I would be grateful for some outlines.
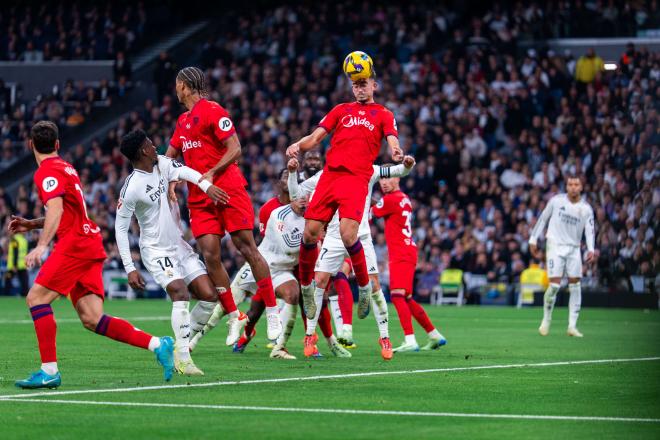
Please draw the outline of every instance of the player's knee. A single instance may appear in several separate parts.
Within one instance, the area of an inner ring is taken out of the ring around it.
[[[79,317],[82,324],[86,329],[92,332],[96,330],[100,318],[97,314],[87,311],[79,311]]]
[[[550,292],[552,295],[556,295],[560,288],[560,284],[559,283],[551,282],[549,285]]]

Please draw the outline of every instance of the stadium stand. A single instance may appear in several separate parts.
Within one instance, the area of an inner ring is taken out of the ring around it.
[[[641,28],[658,26],[657,2],[641,2],[619,9],[613,1],[595,10],[579,2],[571,9],[561,3],[516,2],[510,9],[495,7],[478,16],[461,15],[442,6],[420,9],[414,5],[365,7],[348,15],[346,1],[292,9],[284,7],[241,16],[203,47],[201,59],[211,86],[210,97],[226,106],[234,119],[243,147],[242,165],[257,210],[272,195],[277,173],[285,164],[284,151],[289,142],[308,132],[333,105],[351,98],[338,64],[345,54],[357,47],[373,55],[381,87],[376,98],[396,113],[402,146],[418,160],[415,172],[402,181],[402,189],[412,197],[415,209],[414,232],[420,253],[417,293],[430,298],[444,269],[457,269],[491,283],[513,284],[533,261],[527,245],[530,229],[549,197],[561,190],[566,173],[585,175],[585,191],[596,213],[598,262],[586,275],[599,285],[628,287],[632,276],[655,278],[660,267],[660,198],[659,173],[660,145],[659,104],[660,54],[630,46],[616,71],[595,70],[576,79],[577,70],[593,57],[583,53],[557,53],[547,50],[531,50],[521,53],[516,44],[521,40],[568,36],[632,35]],[[130,169],[117,150],[120,136],[135,127],[144,128],[162,152],[166,147],[181,108],[167,89],[168,60],[163,60],[157,78],[159,97],[118,120],[115,128],[89,145],[77,145],[63,156],[79,169],[90,211],[104,232],[109,268],[121,268],[114,242],[113,225],[117,193]],[[22,187],[15,198],[3,193],[0,199],[0,223],[5,227],[10,212],[28,215],[42,211],[32,188]],[[384,281],[388,280],[382,224],[372,226]],[[228,240],[225,258],[230,271],[242,265]],[[6,255],[7,239],[3,234],[0,246]],[[332,38],[323,31],[327,28],[337,29]],[[84,106],[88,92],[73,107]],[[29,127],[28,119],[22,118],[22,131]],[[41,112],[55,104],[40,104]],[[469,301],[479,299],[466,290]],[[131,235],[132,244],[137,245],[137,234]]]

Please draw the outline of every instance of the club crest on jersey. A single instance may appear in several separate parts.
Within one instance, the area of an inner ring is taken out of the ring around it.
[[[42,187],[45,192],[49,193],[53,191],[57,188],[59,182],[58,181],[55,177],[48,177],[44,179],[42,183]]]
[[[342,118],[341,122],[344,127],[349,128],[357,126],[363,126],[367,128],[371,131],[373,131],[375,127],[366,117],[362,118],[350,115],[347,115]]]

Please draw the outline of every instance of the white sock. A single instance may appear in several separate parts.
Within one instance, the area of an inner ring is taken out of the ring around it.
[[[49,362],[45,363],[41,363],[41,369],[42,370],[49,375],[55,375],[58,371],[58,369],[57,362]]]
[[[198,301],[197,303],[190,313],[191,338],[195,336],[199,332],[203,331],[204,328],[208,323],[215,309],[217,302],[202,301]]]
[[[444,339],[444,338],[440,332],[436,329],[433,329],[433,330],[427,333],[429,338],[434,339]]]
[[[286,303],[283,299],[279,298],[276,298],[276,300],[278,311],[282,312],[281,311],[285,305]]]
[[[405,343],[409,345],[418,345],[414,334],[409,334],[411,335],[405,335]]]
[[[341,313],[341,310],[339,306],[338,295],[328,297],[329,302],[329,306],[336,332],[339,333],[343,330],[343,321]]]
[[[570,294],[569,299],[569,328],[576,328],[578,318],[581,306],[581,282],[571,283],[568,285]]]
[[[189,352],[190,332],[190,322],[189,301],[174,301],[172,304],[171,322],[175,337],[177,353],[180,359],[188,359],[190,356]]]
[[[150,341],[148,347],[149,350],[153,352],[160,347],[161,343],[160,342],[160,338],[153,336]]]
[[[342,330],[343,332],[347,332],[351,334],[352,334],[352,324],[343,324],[342,326]]]
[[[285,303],[280,313],[280,317],[283,325],[283,330],[276,342],[276,346],[279,348],[284,348],[290,337],[292,333],[295,323],[297,314],[298,306],[293,304]]]
[[[265,310],[267,314],[271,314],[273,313],[278,314],[279,312],[279,308],[276,306],[272,306],[274,307],[266,307]]]
[[[327,343],[329,347],[331,347],[336,344],[338,344],[338,342],[335,335],[334,334],[329,337],[326,338]]]
[[[550,322],[552,318],[552,314],[556,300],[556,297],[560,287],[560,284],[550,283],[544,295],[544,299],[543,320],[547,322]]]
[[[318,321],[321,311],[323,305],[323,301],[325,290],[324,288],[316,287],[314,294],[314,299],[316,306],[316,313],[313,318],[307,317],[307,330],[306,335],[310,336],[314,334]]]
[[[383,293],[380,289],[371,293],[371,305],[374,313],[374,317],[376,321],[381,338],[389,338],[388,317],[388,309],[386,301]]]
[[[246,296],[246,292],[242,289],[236,288],[232,288],[232,296],[236,305],[238,306],[240,304],[245,300]]]

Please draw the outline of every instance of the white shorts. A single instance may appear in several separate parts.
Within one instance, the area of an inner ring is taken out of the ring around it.
[[[570,278],[578,278],[582,277],[582,255],[579,247],[568,245],[546,243],[546,261],[548,276],[550,278],[561,278],[565,275]]]
[[[141,249],[141,258],[144,265],[156,282],[164,289],[173,281],[182,278],[187,286],[196,278],[207,273],[205,265],[189,244],[182,239],[177,245],[175,252],[167,251],[159,251],[149,248]]]
[[[257,284],[250,267],[248,263],[245,263],[237,273],[232,283],[232,292],[235,286],[236,287],[244,291],[254,294],[257,290]],[[283,284],[289,281],[295,281],[296,279],[292,271],[274,269],[270,268],[272,283],[275,290]]]
[[[323,242],[323,244],[315,265],[315,271],[329,273],[334,276],[340,271],[344,261],[349,255],[341,239],[326,236]],[[360,238],[364,251],[369,275],[379,274],[376,254],[371,237]]]

